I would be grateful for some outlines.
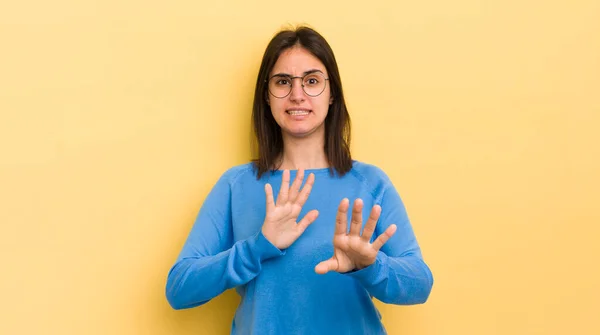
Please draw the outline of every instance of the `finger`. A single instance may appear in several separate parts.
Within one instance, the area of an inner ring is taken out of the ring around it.
[[[346,197],[340,203],[339,207],[338,205],[338,210],[336,218],[336,223],[335,234],[338,235],[345,235],[347,232],[347,213],[349,205],[349,201]]]
[[[303,206],[307,200],[310,193],[314,184],[315,179],[315,175],[312,173],[310,173],[305,184],[297,197],[295,202],[301,206]]]
[[[330,271],[336,271],[338,268],[338,263],[336,259],[335,258],[331,258],[331,259],[321,262],[315,266],[315,272],[319,274],[325,274]]]
[[[298,235],[301,235],[306,229],[309,225],[315,221],[319,214],[320,213],[316,210],[312,210],[306,214],[298,224],[297,227]]]
[[[282,176],[282,180],[279,194],[277,198],[277,205],[281,205],[287,202],[288,196],[290,177],[290,173],[287,169],[283,171]]]
[[[275,205],[274,201],[272,188],[270,184],[268,182],[266,185],[265,183],[266,202],[266,208],[267,212],[271,210]]]
[[[359,198],[354,201],[349,235],[352,236],[359,236],[362,226],[362,215],[363,203],[361,199]]]
[[[369,217],[367,222],[364,227],[362,235],[362,239],[366,242],[370,242],[370,240],[374,232],[376,225],[381,213],[381,208],[379,205],[375,205],[372,209]]]
[[[295,200],[299,192],[300,186],[301,186],[304,179],[304,171],[303,169],[299,169],[292,185],[290,189],[289,195],[289,199],[293,201]]]
[[[396,225],[392,224],[386,229],[384,233],[379,236],[373,243],[372,245],[375,250],[379,251],[379,250],[395,233],[397,229]]]

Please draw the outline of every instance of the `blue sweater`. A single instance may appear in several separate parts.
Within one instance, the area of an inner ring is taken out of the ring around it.
[[[306,170],[305,177],[314,172],[316,178],[312,191],[298,218],[313,209],[319,210],[319,216],[289,248],[280,250],[270,243],[261,232],[266,212],[264,185],[270,182],[276,199],[281,183],[282,171],[268,172],[258,180],[251,163],[233,167],[223,174],[208,194],[179,256],[167,276],[166,297],[174,309],[192,308],[204,304],[229,288],[235,288],[241,298],[232,323],[231,334],[386,334],[380,314],[373,302],[372,297],[386,303],[404,305],[424,303],[429,296],[433,283],[432,273],[424,261],[401,198],[389,179],[381,169],[355,160],[351,171],[342,177],[330,175],[328,169]],[[364,201],[363,224],[367,222],[371,207],[377,203],[383,208],[372,241],[391,224],[396,224],[398,228],[395,234],[380,250],[375,263],[361,270],[344,273],[330,272],[324,275],[315,274],[315,266],[333,255],[333,236],[338,205],[343,198],[350,199],[349,224],[354,199],[360,198]],[[291,171],[292,181],[297,171]]]

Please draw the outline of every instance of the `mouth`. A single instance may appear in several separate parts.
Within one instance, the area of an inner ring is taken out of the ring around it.
[[[293,116],[303,116],[307,115],[312,111],[308,110],[300,109],[301,110],[296,109],[298,110],[287,110],[286,113]]]

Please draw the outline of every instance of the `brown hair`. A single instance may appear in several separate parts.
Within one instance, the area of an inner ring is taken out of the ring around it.
[[[333,101],[329,108],[325,121],[325,133],[324,150],[330,166],[330,174],[336,173],[342,176],[352,168],[352,160],[350,152],[350,117],[345,103],[339,71],[333,51],[323,36],[310,27],[300,26],[295,28],[282,30],[273,37],[267,47],[263,56],[256,84],[252,114],[253,131],[257,141],[258,157],[253,160],[254,166],[257,170],[257,178],[261,177],[264,173],[272,169],[276,170],[276,161],[283,151],[283,140],[280,128],[273,117],[270,108],[266,101],[267,93],[268,77],[280,55],[284,51],[297,45],[302,47],[311,53],[323,63],[328,73],[330,89]]]

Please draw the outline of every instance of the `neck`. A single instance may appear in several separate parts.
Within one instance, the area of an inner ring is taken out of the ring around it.
[[[329,164],[324,149],[324,136],[309,136],[305,138],[295,138],[283,134],[284,138],[284,145],[281,160],[281,165],[278,169],[287,169],[291,170],[304,169],[313,169],[328,168]]]

